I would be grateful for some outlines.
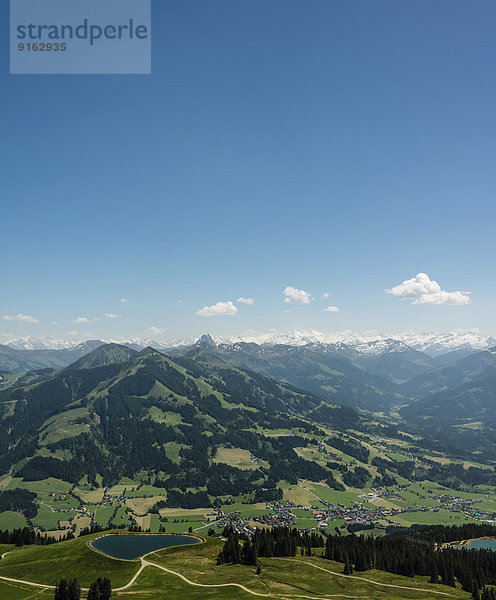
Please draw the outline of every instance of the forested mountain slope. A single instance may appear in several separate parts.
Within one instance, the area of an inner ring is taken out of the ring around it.
[[[55,372],[52,379],[31,385],[11,388],[0,392],[1,427],[0,434],[0,471],[33,480],[55,477],[75,483],[84,477],[93,482],[98,475],[108,485],[125,476],[132,477],[142,470],[155,474],[155,484],[175,491],[193,488],[216,495],[241,490],[272,489],[280,478],[310,477],[334,483],[331,471],[321,466],[299,458],[292,448],[309,443],[307,439],[288,436],[281,438],[266,435],[271,430],[296,427],[306,434],[319,430],[316,421],[338,430],[358,425],[362,419],[350,408],[336,406],[315,395],[275,381],[258,374],[233,367],[200,349],[175,361],[148,347],[127,361],[79,369],[74,366]],[[264,463],[266,467],[250,471],[241,471],[224,464],[214,464],[211,459],[219,446],[245,448]],[[116,357],[116,348],[101,347],[98,352]],[[95,353],[86,363],[91,364],[97,359]]]

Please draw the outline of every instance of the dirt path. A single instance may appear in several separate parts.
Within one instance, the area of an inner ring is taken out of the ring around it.
[[[159,569],[165,572],[179,577],[190,585],[207,588],[230,587],[237,587],[252,595],[264,597],[273,597],[273,594],[264,594],[253,591],[241,584],[234,583],[214,584],[202,584],[190,581],[183,575],[177,572],[168,569],[160,565],[141,559],[141,565],[139,569],[130,581],[126,585],[119,588],[114,588],[113,591],[118,592],[124,591],[128,589],[134,584],[141,573],[148,565]],[[51,589],[55,589],[55,586],[43,584],[17,579],[0,576],[0,580],[26,585],[38,588]],[[88,591],[88,588],[80,588],[84,591]]]
[[[55,586],[48,585],[44,584],[40,584],[23,580],[22,580],[0,576],[0,580],[19,584],[22,584],[38,588],[51,589],[55,589]],[[89,589],[87,588],[81,588],[82,590],[86,591]]]
[[[129,583],[122,587],[113,589],[113,591],[117,592],[126,590],[132,586],[135,582],[146,566],[153,563],[149,563],[143,559],[141,559],[141,565],[139,569],[133,577],[129,582]]]
[[[248,593],[256,596],[265,597],[273,597],[273,594],[266,594],[253,591],[241,584],[235,583],[211,584],[202,584],[194,582],[188,579],[183,575],[177,572],[173,571],[155,563],[150,562],[142,559],[142,566],[152,566],[157,568],[169,574],[177,576],[190,585],[198,587],[208,588],[231,587],[235,587],[239,588]]]
[[[412,591],[425,592],[451,597],[450,593],[438,591],[431,589],[419,588],[407,586],[403,586],[378,582],[365,578],[331,571],[307,561],[295,561],[294,559],[278,558],[275,560],[287,560],[293,562],[302,562],[307,565],[336,576],[366,582],[374,585]]]
[[[194,582],[188,579],[183,575],[160,565],[148,561],[142,560],[145,566],[153,566],[164,571],[164,572],[178,576],[187,583],[194,586],[206,588],[233,587],[237,587],[252,595],[263,597],[279,598],[279,599],[283,600],[287,598],[302,598],[312,600],[322,600],[326,598],[343,598],[353,600],[365,600],[364,596],[351,596],[340,594],[313,596],[288,593],[285,594],[277,592],[266,594],[253,591],[241,584],[235,583],[211,584],[202,584]]]
[[[254,596],[260,597],[285,599],[290,598],[299,598],[311,600],[322,600],[326,598],[343,598],[353,600],[365,600],[364,596],[349,596],[342,594],[312,596],[308,595],[272,593],[264,593],[256,592],[239,583],[203,584],[192,581],[180,573],[169,569],[163,566],[149,561],[142,558],[140,567],[136,573],[127,584],[119,588],[114,588],[114,592],[122,592],[128,590],[136,581],[144,569],[149,566],[157,568],[168,574],[174,575],[178,577],[188,584],[196,587],[209,588],[233,587],[241,589],[247,593]],[[351,575],[346,575],[332,571],[306,561],[295,561],[294,559],[282,558],[276,560],[287,560],[293,562],[302,562],[307,565],[335,576],[356,580],[379,586],[418,592],[424,592],[451,597],[451,594],[431,589],[420,588],[383,583],[360,577]],[[22,584],[47,590],[54,590],[54,586],[0,576],[0,580],[18,584]],[[84,591],[88,591],[88,588],[80,588]]]

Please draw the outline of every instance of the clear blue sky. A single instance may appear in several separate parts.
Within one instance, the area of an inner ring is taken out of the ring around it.
[[[0,334],[69,336],[68,331],[99,337],[146,335],[151,326],[165,331],[150,337],[180,338],[208,331],[218,335],[253,330],[310,328],[395,331],[475,328],[495,336],[496,106],[495,38],[496,4],[492,1],[437,0],[433,2],[304,0],[153,0],[152,76],[9,76],[7,2],[2,3],[0,182],[2,248],[0,310]],[[411,304],[418,297],[384,292],[423,272],[448,292],[472,292],[470,303],[453,305],[442,299]],[[232,302],[238,311],[233,315],[202,317],[196,311],[220,302]],[[312,295],[308,303],[282,301],[287,285]],[[19,315],[32,316],[38,323],[3,318]],[[235,303],[238,297],[254,298],[254,305]],[[73,324],[80,316],[94,322]]]

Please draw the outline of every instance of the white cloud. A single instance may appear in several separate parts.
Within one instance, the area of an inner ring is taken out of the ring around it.
[[[338,307],[334,306],[329,306],[323,310],[326,312],[338,312],[341,310]]]
[[[73,320],[72,322],[77,324],[80,323],[88,323],[93,322],[98,320],[97,318],[91,319],[88,318],[84,316],[82,316]]]
[[[38,319],[30,315],[25,315],[21,313],[20,313],[16,315],[6,315],[2,318],[7,321],[15,321],[29,323],[39,323]]]
[[[161,335],[165,333],[166,329],[165,328],[161,328],[154,326],[152,326],[146,329],[146,333],[150,334],[151,335]]]
[[[117,314],[113,313],[105,313],[104,316],[109,319],[115,319],[122,318],[122,315]]]
[[[286,296],[284,300],[285,303],[296,303],[309,304],[312,298],[310,293],[296,288],[291,286],[287,286],[283,291],[283,295]]]
[[[471,300],[470,296],[471,292],[461,291],[456,291],[450,292],[444,291],[436,281],[430,279],[428,275],[424,273],[419,273],[413,278],[405,281],[398,285],[386,290],[386,292],[393,295],[401,300],[410,300],[412,304],[441,305],[464,305],[469,304]]]
[[[129,300],[126,298],[121,298],[120,301],[120,303],[129,303]]]
[[[215,316],[220,316],[224,315],[231,316],[236,314],[238,310],[236,306],[230,301],[225,302],[218,302],[214,305],[210,306],[206,306],[198,310],[196,314],[202,316],[206,317]]]
[[[254,299],[252,298],[239,297],[237,300],[237,303],[241,303],[249,305],[253,305],[254,303]]]
[[[59,325],[59,322],[57,321],[52,321],[48,323],[51,325]]]
[[[68,331],[68,334],[73,336],[78,335],[78,331],[74,330],[70,330],[72,331]]]
[[[321,299],[328,299],[330,296],[330,294],[328,293],[323,293],[321,297]]]

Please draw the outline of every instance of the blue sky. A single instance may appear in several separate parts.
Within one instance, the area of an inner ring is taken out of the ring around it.
[[[152,76],[9,76],[7,4],[0,6],[2,28],[0,179],[2,249],[0,309],[0,334],[70,336],[181,338],[208,331],[220,335],[267,329],[374,330],[385,332],[479,328],[482,333],[495,335],[495,123],[496,85],[494,29],[496,4],[483,0],[473,5],[457,0],[429,2],[304,0],[180,0],[152,0]],[[196,312],[219,303],[221,316],[204,316]],[[422,272],[429,276],[387,293]],[[236,302],[239,297],[254,299],[253,305]]]

